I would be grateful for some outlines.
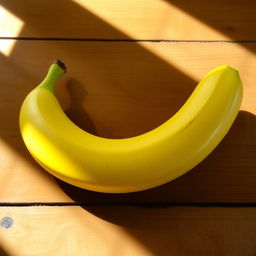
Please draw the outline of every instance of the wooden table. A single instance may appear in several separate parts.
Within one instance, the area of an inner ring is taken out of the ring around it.
[[[64,0],[38,1],[28,0],[19,1],[1,0],[0,5],[0,199],[0,255],[8,256],[79,255],[93,256],[204,255],[222,255],[243,256],[256,255],[256,64],[256,4],[250,0],[218,0],[210,2],[182,0],[132,0],[128,1],[114,0]],[[83,129],[97,135],[112,138],[122,138],[137,135],[150,130],[167,120],[179,109],[189,96],[200,79],[210,70],[220,65],[227,64],[239,70],[244,86],[244,97],[240,112],[229,133],[211,155],[195,168],[183,176],[165,185],[147,191],[120,195],[95,193],[77,188],[55,179],[40,167],[30,156],[21,139],[18,123],[19,110],[25,95],[41,81],[52,61],[57,58],[63,59],[69,70],[58,83],[57,96],[68,117]]]

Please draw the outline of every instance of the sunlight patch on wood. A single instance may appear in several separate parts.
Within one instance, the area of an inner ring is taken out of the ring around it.
[[[18,36],[22,29],[23,28],[24,22],[19,18],[0,5],[0,33],[2,37],[14,37]],[[7,40],[1,40],[0,43],[0,52],[4,54],[5,56],[9,56],[11,53],[15,45],[15,40],[9,40],[5,39]]]
[[[244,85],[244,94],[241,109],[256,114],[256,107],[254,103],[256,95],[255,94],[254,84],[247,84],[248,78],[253,78],[252,75],[254,72],[256,64],[256,56],[242,45],[229,43],[224,44],[218,43],[213,43],[209,44],[205,47],[200,43],[194,43],[187,47],[187,43],[169,43],[163,44],[159,48],[159,44],[140,42],[139,44],[183,73],[197,82],[201,81],[204,76],[210,71],[215,68],[222,65],[228,65],[238,70],[242,81]],[[223,47],[226,50],[222,50]],[[218,50],[218,56],[216,55]]]
[[[93,13],[96,16],[105,21],[112,26],[127,35],[133,39],[151,39],[146,36],[152,33],[152,38],[157,39],[167,38],[172,39],[181,39],[181,35],[186,34],[186,38],[220,38],[223,40],[231,39],[229,37],[215,29],[169,2],[161,0],[148,0],[146,4],[145,1],[141,1],[133,0],[125,2],[125,7],[117,0],[102,1],[98,0],[96,1],[74,0],[72,1]]]
[[[81,6],[123,33],[129,38],[134,39],[138,38],[143,39],[143,35],[147,34],[148,31],[155,31],[153,38],[167,38],[179,40],[185,32],[187,38],[217,38],[223,40],[232,40],[232,39],[193,16],[168,2],[161,0],[149,0],[147,3],[147,15],[140,15],[144,11],[145,13],[145,2],[132,0],[127,2],[125,8],[116,0],[111,0],[106,3],[99,0],[96,1],[72,0]],[[188,47],[188,43],[182,42],[178,43],[174,42],[162,42],[160,48],[158,43],[151,43],[139,42],[140,46],[146,49],[162,59],[198,83],[211,69],[215,68],[219,65],[229,65],[237,69],[242,73],[251,73],[256,64],[256,57],[254,53],[248,49],[242,44],[237,44],[218,42],[209,44],[205,43],[191,42]],[[251,106],[253,94],[247,94],[242,105],[242,110],[248,110]],[[219,58],[216,54],[216,46],[222,48],[225,44],[226,51],[223,51],[223,57]],[[233,56],[230,58],[230,52],[234,52]],[[202,53],[198,57],[198,51]],[[128,9],[129,15],[126,14]],[[183,43],[184,47],[180,47]]]
[[[140,241],[134,237],[122,227],[104,220],[97,216],[80,207],[15,207],[11,208],[3,207],[0,210],[0,219],[6,216],[11,216],[15,224],[9,229],[0,229],[0,243],[8,253],[13,256],[24,255],[30,256],[39,255],[37,256],[46,255],[50,256],[61,255],[118,255],[127,256],[134,255],[153,256],[149,249]]]
[[[19,153],[14,150],[2,140],[0,138],[0,177],[1,183],[0,198],[1,202],[6,202],[10,201],[14,202],[19,201],[19,198],[22,194],[26,197],[25,201],[29,202],[34,201],[44,201],[46,195],[48,194],[51,198],[52,201],[56,199],[60,201],[67,199],[70,200],[70,199],[60,188],[56,183],[53,178],[49,175],[36,163],[29,156],[29,154],[27,158],[22,157]],[[26,169],[26,172],[22,172],[22,176],[20,170],[22,169]]]

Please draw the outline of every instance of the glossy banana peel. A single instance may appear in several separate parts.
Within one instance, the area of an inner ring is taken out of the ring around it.
[[[103,138],[90,134],[76,126],[64,113],[54,94],[55,81],[66,71],[64,64],[58,59],[50,68],[46,77],[39,86],[29,93],[23,103],[20,113],[20,128],[23,139],[28,149],[37,162],[44,168],[53,175],[64,181],[79,187],[94,191],[112,193],[122,193],[139,191],[151,188],[168,182],[184,174],[203,160],[218,144],[229,130],[238,113],[242,97],[242,85],[237,71],[228,66],[221,66],[209,72],[198,85],[188,100],[176,114],[166,122],[153,130],[138,136],[122,139],[111,139]]]

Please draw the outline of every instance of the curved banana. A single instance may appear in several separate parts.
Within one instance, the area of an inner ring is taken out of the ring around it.
[[[228,66],[221,66],[208,73],[204,79],[200,82],[188,100],[174,116],[162,125],[142,135],[123,139],[110,139],[98,137],[88,133],[76,126],[64,113],[54,94],[55,81],[66,71],[65,66],[61,61],[57,60],[50,68],[46,77],[39,86],[29,93],[23,103],[20,113],[20,128],[23,139],[28,149],[37,162],[49,172],[64,181],[79,187],[94,191],[112,193],[123,193],[144,190],[166,183],[180,176],[198,164],[212,151],[227,133],[238,113],[242,97],[242,85],[237,71]]]

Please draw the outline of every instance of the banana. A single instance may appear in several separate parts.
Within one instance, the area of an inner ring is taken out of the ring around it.
[[[197,86],[189,98],[177,113],[162,125],[142,135],[123,139],[111,139],[94,136],[79,128],[66,116],[54,94],[55,83],[66,71],[65,65],[58,59],[50,66],[47,76],[37,87],[30,92],[23,102],[20,112],[20,129],[25,144],[31,154],[38,163],[50,173],[63,181],[82,188],[98,192],[115,193],[125,193],[139,191],[155,187],[168,182],[182,175],[199,163],[212,152],[228,131],[236,117],[239,110],[242,98],[242,84],[238,72],[227,65],[221,66],[208,73]]]

